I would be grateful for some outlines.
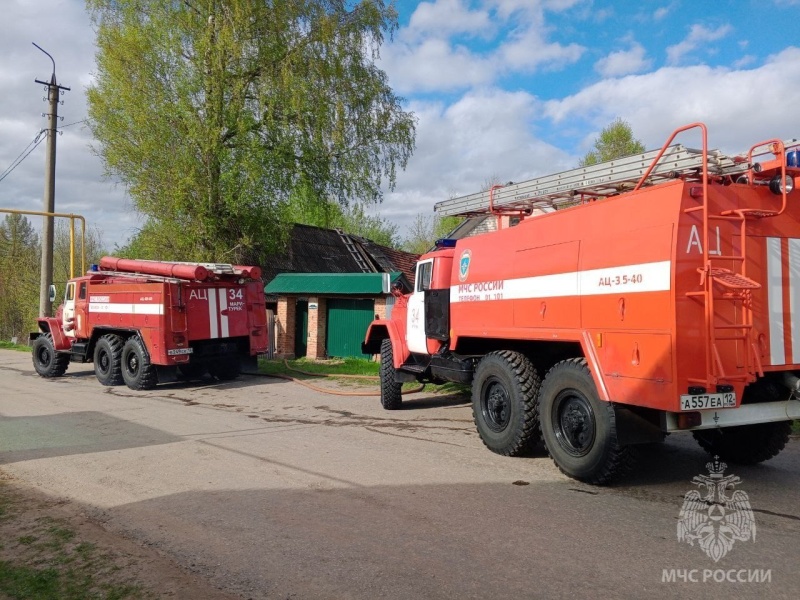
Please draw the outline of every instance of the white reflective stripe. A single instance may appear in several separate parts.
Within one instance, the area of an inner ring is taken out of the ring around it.
[[[129,303],[117,303],[89,302],[88,309],[90,313],[121,314],[164,315],[164,306],[161,304]]]
[[[217,303],[217,297],[213,290],[209,290],[208,297],[209,316],[210,332],[210,338],[214,339],[219,337]]]
[[[221,337],[225,338],[229,336],[228,320],[228,316],[222,313],[227,309],[227,296],[228,290],[224,288],[218,290],[219,294],[220,317],[221,329]]]
[[[505,280],[467,283],[451,286],[450,291],[451,302],[521,299],[574,296],[582,296],[667,291],[671,290],[671,261],[666,261],[655,262],[621,266]]]
[[[797,363],[800,358],[800,239],[789,239],[789,275],[792,343],[792,362]]]
[[[563,296],[573,296],[579,294],[579,272],[566,273],[505,280],[497,293],[502,293],[502,299],[541,298]],[[482,290],[476,290],[479,294]]]
[[[781,243],[781,238],[767,238],[767,281],[770,341],[770,364],[775,365],[786,364],[784,343],[783,308],[783,289]]]

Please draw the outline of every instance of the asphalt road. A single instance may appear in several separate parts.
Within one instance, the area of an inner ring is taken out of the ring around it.
[[[700,547],[678,542],[676,530],[684,495],[694,488],[692,477],[706,473],[707,457],[687,435],[671,436],[666,443],[644,447],[637,472],[622,484],[599,489],[564,478],[544,454],[511,460],[486,451],[473,428],[470,406],[457,398],[420,395],[406,401],[402,411],[383,412],[377,398],[326,395],[283,380],[245,376],[233,383],[168,384],[148,393],[100,386],[88,365],[71,365],[66,377],[49,381],[37,377],[27,354],[0,350],[0,467],[48,494],[69,500],[106,528],[153,547],[213,585],[248,598],[678,598],[798,597],[800,586],[800,440],[794,438],[782,455],[758,467],[728,466],[750,499],[757,526],[755,540],[739,541],[716,563]]]

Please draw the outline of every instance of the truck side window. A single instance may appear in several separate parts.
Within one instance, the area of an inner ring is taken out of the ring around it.
[[[66,292],[66,296],[65,300],[70,301],[74,299],[75,285],[74,283],[69,283],[67,286]]]
[[[417,291],[422,291],[430,289],[431,285],[433,261],[427,262],[419,265],[416,284]]]
[[[82,282],[80,285],[79,292],[79,299],[84,300],[86,299],[87,286],[86,282]]]

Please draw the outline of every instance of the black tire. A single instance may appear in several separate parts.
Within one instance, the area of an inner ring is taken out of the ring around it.
[[[726,461],[747,465],[753,465],[770,459],[780,453],[788,442],[792,427],[791,421],[774,422],[694,431],[693,436],[700,446],[712,456],[717,456]],[[777,379],[779,375],[760,378],[746,387],[741,404],[751,404],[784,400],[788,397],[789,393],[785,386]]]
[[[124,344],[122,351],[121,363],[122,367],[122,375],[125,383],[130,389],[137,390],[146,390],[153,389],[157,383],[157,375],[155,367],[150,363],[150,359],[140,338],[136,336],[131,336]]]
[[[101,384],[107,386],[116,386],[124,384],[122,373],[122,355],[123,341],[118,335],[108,334],[101,337],[96,343],[93,357],[94,369],[96,377]]]
[[[537,396],[541,381],[537,371],[527,357],[515,351],[496,351],[483,357],[477,367],[472,386],[473,417],[479,434],[486,447],[496,453],[506,456],[518,456],[526,453],[538,444],[539,439]]]
[[[401,408],[402,402],[401,384],[395,380],[395,375],[396,371],[393,361],[393,350],[391,340],[387,338],[381,341],[380,364],[380,381],[381,403],[384,409],[389,410],[397,410]]]
[[[32,348],[32,356],[34,368],[39,375],[46,378],[61,377],[66,371],[69,364],[69,354],[57,352],[54,347],[52,336],[50,333],[43,333],[34,340]]]
[[[209,364],[208,369],[209,373],[218,380],[223,381],[228,381],[236,379],[239,375],[241,370],[241,363],[238,356],[226,356],[221,358],[220,358]]]
[[[542,437],[549,454],[561,472],[570,477],[590,484],[601,485],[620,478],[630,471],[634,463],[634,447],[621,445],[618,440],[613,405],[600,399],[585,359],[577,358],[563,361],[555,365],[548,373],[542,385],[539,398],[539,407]]]
[[[185,380],[193,380],[202,379],[207,371],[206,365],[199,363],[190,363],[178,365],[177,370],[179,377]]]
[[[715,429],[698,430],[693,432],[694,438],[703,449],[713,456],[718,456],[723,460],[744,465],[753,465],[768,460],[781,452],[787,443],[791,433],[792,425],[791,421],[781,421]]]

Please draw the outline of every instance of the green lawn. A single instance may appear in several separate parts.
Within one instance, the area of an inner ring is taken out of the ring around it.
[[[4,349],[15,350],[25,352],[31,352],[31,346],[24,344],[15,344],[9,341],[4,341],[0,340],[0,349]]]

